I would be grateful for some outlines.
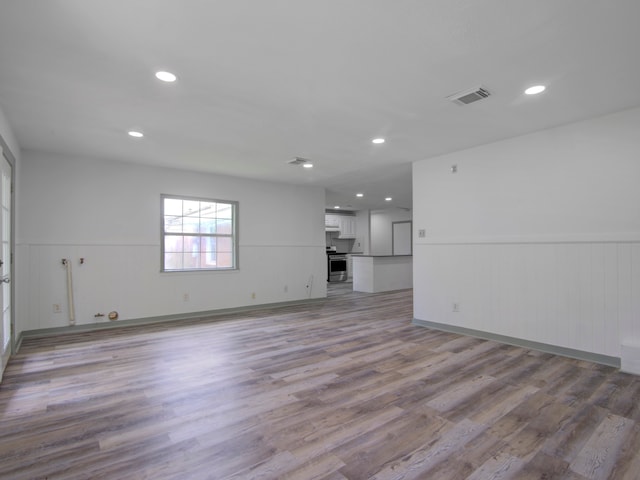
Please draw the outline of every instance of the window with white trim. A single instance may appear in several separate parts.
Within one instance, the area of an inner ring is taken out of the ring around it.
[[[167,195],[161,195],[162,232],[161,249],[162,272],[210,270],[233,270],[238,268],[237,226],[238,202]]]

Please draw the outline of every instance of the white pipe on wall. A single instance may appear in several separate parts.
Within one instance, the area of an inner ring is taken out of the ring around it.
[[[68,301],[69,317],[69,325],[75,325],[75,312],[73,296],[72,272],[71,267],[71,262],[66,259],[63,259],[62,262],[66,268]]]

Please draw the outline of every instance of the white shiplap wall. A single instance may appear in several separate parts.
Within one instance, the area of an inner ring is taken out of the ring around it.
[[[623,342],[640,346],[640,148],[640,108],[614,114],[414,163],[413,173],[414,211],[414,315],[416,319],[476,330],[619,358]],[[460,312],[452,312],[454,302],[460,305]],[[421,229],[425,230],[425,238],[417,235]],[[452,173],[451,165],[457,165],[457,173]]]
[[[61,264],[62,257],[72,260],[76,325],[109,322],[95,314],[118,310],[121,320],[142,319],[264,304],[326,297],[326,258],[324,240],[324,188],[288,185],[129,164],[90,158],[74,158],[39,152],[24,152],[23,173],[19,186],[18,227],[16,246],[16,332],[66,326],[69,322],[65,271]],[[239,201],[239,270],[227,272],[160,273],[160,197],[162,193]],[[54,313],[53,304],[61,305],[61,313]]]
[[[640,342],[640,273],[640,243],[600,243],[489,244],[417,245],[414,251],[414,308],[418,319],[502,335],[615,357],[620,356],[620,340]],[[453,312],[453,303],[459,303],[459,312]]]

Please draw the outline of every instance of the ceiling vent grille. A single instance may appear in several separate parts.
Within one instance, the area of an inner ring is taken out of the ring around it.
[[[480,86],[478,87],[462,91],[446,97],[449,100],[459,105],[467,105],[475,102],[481,100],[490,96],[490,92],[485,88]]]
[[[286,163],[293,165],[301,165],[306,164],[311,162],[309,161],[311,160],[300,157],[295,157]]]

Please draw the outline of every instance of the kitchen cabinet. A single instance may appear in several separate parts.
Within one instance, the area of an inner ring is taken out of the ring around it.
[[[355,255],[353,258],[353,291],[372,293],[412,288],[413,284],[413,264],[411,255],[402,255],[394,256],[384,255],[380,256],[362,255]]]
[[[325,230],[328,231],[338,231],[340,228],[340,220],[341,216],[340,215],[330,214],[325,214]]]
[[[330,232],[339,232],[337,239],[355,239],[356,235],[356,220],[355,216],[340,215],[334,214],[325,214],[325,231]]]
[[[340,226],[339,235],[338,239],[355,239],[356,235],[356,218],[353,216],[339,216],[339,228]]]

